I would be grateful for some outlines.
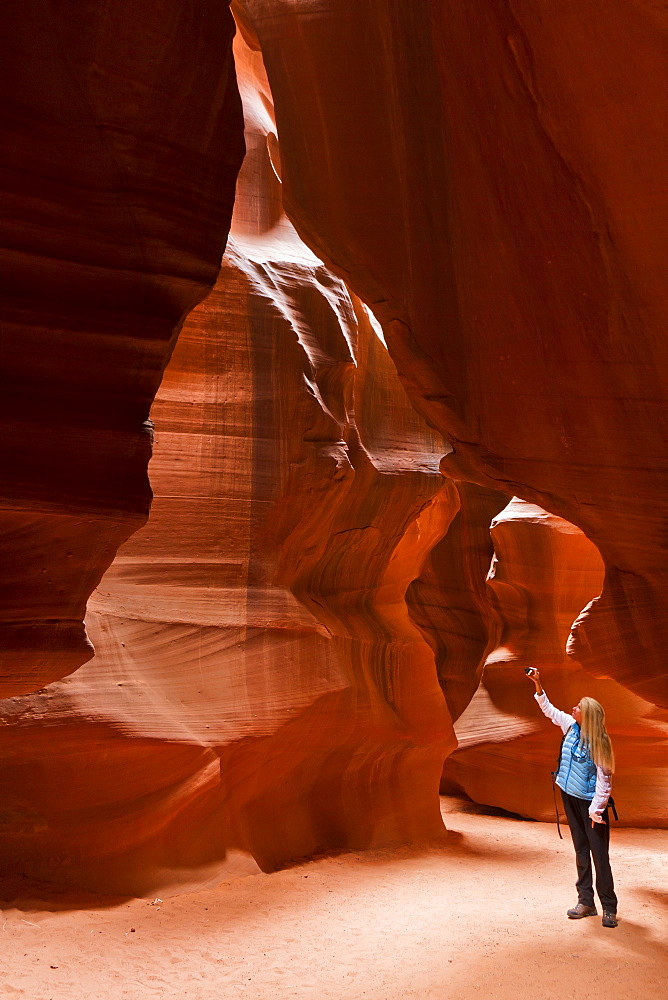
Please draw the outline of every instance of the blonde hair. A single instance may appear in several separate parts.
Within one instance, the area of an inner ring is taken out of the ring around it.
[[[581,725],[581,735],[583,743],[587,744],[594,763],[610,773],[614,772],[615,766],[614,754],[611,742],[605,726],[605,712],[600,703],[591,697],[582,697],[579,706],[582,714]]]

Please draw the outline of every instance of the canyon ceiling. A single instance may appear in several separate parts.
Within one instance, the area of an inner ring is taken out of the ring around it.
[[[214,879],[238,865],[271,870],[312,853],[441,837],[438,787],[542,821],[553,816],[549,775],[559,742],[534,703],[523,665],[538,665],[551,699],[565,709],[587,693],[604,703],[619,762],[614,790],[623,823],[668,826],[666,427],[668,10],[647,0],[237,0],[224,2],[183,0],[45,5],[37,0],[3,4],[2,221],[2,600],[0,628],[0,853],[4,869],[110,891],[135,892]]]

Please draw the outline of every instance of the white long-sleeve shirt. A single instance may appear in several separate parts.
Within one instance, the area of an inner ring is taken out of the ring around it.
[[[602,812],[606,807],[611,794],[611,773],[603,769],[600,765],[596,765],[597,776],[594,796],[589,807],[589,816],[596,822],[602,822]],[[555,708],[550,702],[545,692],[534,696],[543,712],[548,719],[561,728],[562,732],[566,734],[575,721],[572,716]]]

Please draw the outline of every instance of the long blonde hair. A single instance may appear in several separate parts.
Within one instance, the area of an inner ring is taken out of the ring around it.
[[[589,697],[583,697],[579,704],[582,715],[581,726],[582,741],[588,746],[592,759],[596,765],[611,773],[614,772],[615,766],[614,754],[611,742],[605,726],[605,713],[603,708],[597,700]]]

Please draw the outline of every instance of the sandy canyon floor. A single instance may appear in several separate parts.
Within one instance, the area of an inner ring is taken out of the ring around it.
[[[602,929],[600,917],[569,922],[564,911],[575,902],[573,857],[570,840],[559,841],[554,826],[474,813],[455,800],[442,799],[449,835],[446,842],[426,849],[350,854],[326,858],[276,873],[238,877],[212,888],[153,901],[142,899],[116,901],[90,896],[85,901],[43,893],[41,900],[22,898],[3,903],[0,937],[0,997],[26,996],[32,1000],[106,1000],[179,997],[188,1000],[290,1000],[470,1000],[474,998],[544,1000],[613,995],[617,1000],[664,1000],[668,993],[668,831],[616,829],[611,853],[620,903],[620,924],[616,930]]]

